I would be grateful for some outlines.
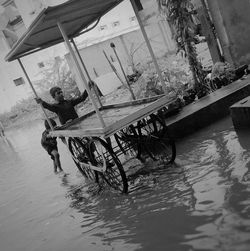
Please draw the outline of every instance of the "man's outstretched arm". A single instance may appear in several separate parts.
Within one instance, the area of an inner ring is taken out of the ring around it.
[[[50,104],[44,101],[40,98],[35,98],[35,99],[37,103],[42,105],[44,108],[53,112],[56,112],[57,110],[57,108],[52,104]]]
[[[76,98],[71,100],[71,101],[73,105],[74,106],[86,100],[88,96],[88,94],[86,90],[81,94],[82,95]]]

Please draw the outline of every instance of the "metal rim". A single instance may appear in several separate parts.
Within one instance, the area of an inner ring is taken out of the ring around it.
[[[128,191],[128,187],[127,178],[122,165],[110,146],[103,140],[99,138],[93,138],[90,143],[89,145],[90,157],[92,164],[96,166],[101,167],[106,170],[102,172],[104,178],[108,185],[109,185],[113,188],[122,192],[123,193],[127,193]]]
[[[68,142],[68,146],[71,153],[74,161],[77,167],[82,174],[87,178],[95,181],[98,182],[98,176],[96,172],[87,166],[90,160],[88,153],[88,148],[83,144],[81,140],[77,138],[69,138]]]

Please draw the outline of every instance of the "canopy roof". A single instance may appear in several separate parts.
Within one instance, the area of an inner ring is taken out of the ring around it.
[[[52,7],[45,8],[37,17],[30,26],[29,28],[15,44],[9,53],[5,57],[5,61],[12,61],[29,54],[59,43],[64,41],[56,22],[61,23],[68,37],[71,38],[78,36],[81,32],[84,29],[96,21],[110,10],[124,0],[70,0],[65,3]]]

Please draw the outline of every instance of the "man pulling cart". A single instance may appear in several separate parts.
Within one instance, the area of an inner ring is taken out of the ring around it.
[[[88,28],[94,22],[98,22],[102,16],[123,0],[99,0],[95,1],[81,0],[71,0],[58,6],[45,8],[31,25],[29,29],[18,41],[13,47],[6,57],[7,62],[17,59],[33,91],[38,102],[40,103],[51,129],[50,135],[53,137],[63,137],[68,138],[67,145],[74,160],[78,168],[85,176],[98,182],[100,176],[112,187],[124,193],[128,193],[128,180],[121,161],[121,157],[129,152],[134,152],[136,157],[140,159],[145,154],[154,160],[166,163],[170,163],[174,161],[176,153],[174,141],[170,137],[167,132],[167,128],[164,121],[161,117],[159,111],[176,99],[169,97],[166,94],[146,99],[136,100],[118,104],[103,105],[99,98],[97,104],[88,84],[91,80],[78,50],[74,42],[73,38],[82,34],[83,30]],[[71,56],[75,68],[79,78],[84,86],[85,92],[75,103],[73,101],[69,108],[67,101],[61,99],[61,90],[56,90],[53,94],[60,104],[62,100],[71,115],[63,116],[60,111],[60,105],[51,105],[40,100],[22,63],[21,58],[37,51],[54,45],[61,42],[64,42]],[[134,0],[131,0],[136,16],[164,90],[165,86],[163,78],[152,49],[141,21],[139,17],[137,8]],[[73,106],[79,101],[83,101],[88,96],[91,101],[94,109],[90,112],[80,117],[74,116]],[[58,114],[60,120],[63,125],[54,130],[44,108],[52,110]],[[64,124],[69,119],[73,119],[71,122]]]

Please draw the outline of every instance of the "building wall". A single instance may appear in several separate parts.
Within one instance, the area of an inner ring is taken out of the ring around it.
[[[95,76],[93,69],[94,67],[99,76],[107,73],[112,71],[103,53],[103,49],[109,57],[111,56],[114,61],[117,61],[116,57],[113,50],[110,46],[111,41],[115,44],[117,53],[121,61],[123,66],[128,74],[131,63],[131,56],[133,56],[133,60],[135,64],[139,67],[144,64],[151,60],[151,58],[140,30],[136,30],[104,41],[81,49],[79,50],[82,57],[89,72],[91,77],[94,78]],[[146,27],[146,31],[152,46],[154,52],[156,57],[160,57],[168,53],[173,51],[175,48],[173,41],[170,42],[166,45],[163,40],[161,31],[158,25],[154,24]]]
[[[0,84],[0,101],[1,99],[0,113],[5,111],[9,109],[9,107],[15,105],[17,101],[24,98],[29,96],[28,95],[26,85],[24,85],[16,86],[13,81],[15,79],[21,77],[25,78],[24,77],[20,69],[18,69],[18,65],[16,63],[2,64],[4,63],[1,64],[4,60],[6,50],[3,50],[3,48],[7,49],[8,48],[7,44],[0,31],[0,49],[1,47],[0,53],[0,79],[1,77]]]
[[[17,61],[9,62],[5,62],[4,58],[7,54],[10,48],[6,39],[1,30],[5,28],[2,24],[0,28],[0,100],[1,100],[0,113],[8,111],[16,104],[21,100],[26,98],[32,96],[33,94],[26,78],[20,66]],[[42,9],[48,5],[52,5],[59,4],[65,1],[61,0],[14,0],[16,5],[19,13],[22,17],[23,21],[12,27],[12,31],[14,31],[18,37],[21,37],[22,35],[27,29],[34,19],[39,13]],[[24,66],[32,82],[35,82],[41,78],[40,74],[41,68],[39,67],[39,63],[43,62],[45,65],[47,61],[54,60],[55,57],[59,56],[63,56],[66,52],[65,46],[62,44],[55,46],[39,52],[35,54],[32,54],[21,59]],[[19,78],[23,78],[25,84],[17,86],[15,85],[14,80]],[[1,23],[7,25],[8,21],[8,16],[2,15],[0,21],[5,21]],[[0,4],[6,3],[6,1],[2,1]]]
[[[235,65],[248,64],[250,63],[250,42],[249,44],[250,36],[250,14],[249,16],[250,10],[250,0],[217,0],[223,20],[223,22],[219,25],[224,25],[229,41],[229,48],[231,53],[232,59]]]
[[[136,20],[131,23],[131,18],[135,17],[131,4],[128,2],[124,4],[121,9],[126,8],[126,16],[112,15],[112,18],[102,23],[108,24],[105,30],[100,31],[99,26],[84,36],[89,37],[85,41],[85,43],[79,43],[78,49],[90,76],[94,80],[96,77],[95,71],[100,76],[112,72],[112,70],[102,51],[104,50],[110,59],[113,60],[115,65],[119,68],[117,60],[113,50],[110,46],[111,42],[115,44],[117,53],[127,74],[131,73],[131,60],[133,60],[134,65],[139,68],[142,65],[152,60],[145,42]],[[169,24],[160,17],[159,18],[156,2],[153,0],[145,0],[141,2],[143,6],[143,10],[139,12],[140,16],[142,20],[148,37],[156,57],[160,57],[174,51],[176,47],[171,35]],[[120,33],[119,35],[107,36],[110,34],[109,29],[111,29],[113,24],[116,20],[120,20],[120,26],[126,29],[130,25],[132,29]],[[76,75],[76,80],[81,91],[84,86]],[[72,61],[68,54],[67,57],[71,70],[73,67]],[[99,33],[99,39],[91,41],[91,37]]]
[[[14,0],[17,7],[21,15],[23,20],[26,27],[29,27],[32,22],[39,14],[43,9],[49,6],[51,6],[58,5],[68,0]]]

